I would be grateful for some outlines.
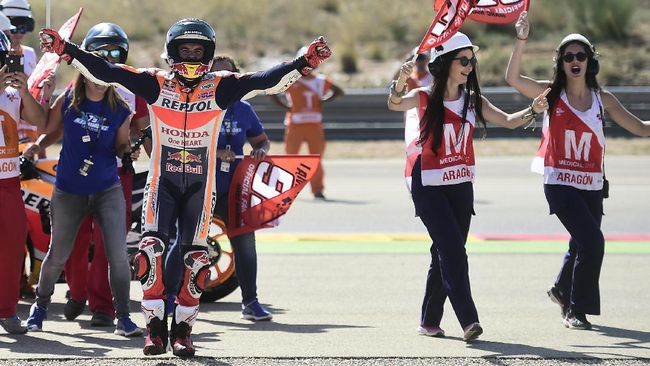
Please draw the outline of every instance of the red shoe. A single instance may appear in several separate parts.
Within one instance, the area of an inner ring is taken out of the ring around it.
[[[145,339],[145,344],[143,348],[144,355],[156,355],[163,354],[166,352],[167,326],[165,321],[163,325],[163,321],[156,317],[154,317],[147,326],[147,335]]]
[[[192,328],[188,324],[184,322],[180,322],[179,324],[173,325],[174,330],[173,331],[172,346],[173,354],[180,357],[193,357],[195,354],[195,349],[191,340],[190,336]]]

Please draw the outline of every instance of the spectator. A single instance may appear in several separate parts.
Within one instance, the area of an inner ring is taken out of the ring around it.
[[[45,115],[44,110],[29,93],[26,83],[28,77],[23,73],[17,72],[7,73],[5,61],[10,47],[10,42],[4,33],[0,32],[0,107],[0,115],[2,119],[0,126],[0,203],[0,233],[2,233],[2,263],[0,267],[0,324],[9,334],[22,334],[27,331],[16,314],[16,305],[19,299],[21,270],[24,260],[24,250],[27,237],[27,224],[22,197],[19,178],[18,123],[21,117],[32,122],[37,128],[42,128],[45,123]],[[49,83],[44,86],[43,93],[45,98],[49,98],[53,90],[53,83]]]

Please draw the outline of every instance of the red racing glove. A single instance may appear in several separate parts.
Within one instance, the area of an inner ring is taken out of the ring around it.
[[[330,49],[327,45],[327,43],[323,36],[320,36],[309,45],[304,57],[309,65],[308,67],[304,67],[298,71],[303,75],[307,75],[309,73],[321,63],[325,60],[330,57],[332,53]]]
[[[59,34],[56,30],[50,29],[44,29],[39,32],[40,42],[40,47],[42,52],[51,52],[55,53],[60,56],[69,63],[72,59],[71,56],[65,53],[65,46],[66,42]]]

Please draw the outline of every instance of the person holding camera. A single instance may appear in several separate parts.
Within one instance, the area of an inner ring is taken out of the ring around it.
[[[0,31],[0,188],[0,232],[3,238],[0,242],[2,253],[0,265],[0,324],[9,334],[22,334],[27,331],[16,314],[16,305],[19,299],[21,269],[24,262],[24,251],[27,235],[27,224],[20,186],[18,123],[21,118],[31,121],[36,127],[41,128],[45,125],[45,113],[43,107],[32,97],[27,87],[27,76],[23,73],[7,72],[6,58],[11,44],[4,33]],[[47,98],[53,92],[53,88],[47,86],[43,92],[48,93]]]
[[[125,204],[123,191],[119,180],[115,156],[121,157],[131,153],[129,134],[132,114],[130,107],[117,92],[114,87],[96,84],[79,74],[73,88],[59,96],[52,107],[44,131],[46,137],[62,130],[63,136],[62,148],[57,168],[56,187],[51,200],[52,235],[48,252],[42,264],[38,285],[36,302],[32,305],[26,325],[30,331],[42,329],[55,285],[71,252],[80,226],[87,215],[92,214],[101,229],[104,241],[104,248],[110,266],[109,277],[118,320],[114,333],[128,337],[142,335],[142,330],[131,321],[129,311],[131,273],[126,249]]]
[[[560,306],[565,327],[575,329],[591,329],[591,324],[586,318],[586,314],[600,315],[599,279],[604,253],[605,240],[601,228],[603,212],[603,198],[607,197],[604,163],[605,139],[603,128],[605,112],[623,128],[638,136],[650,136],[650,122],[641,120],[626,110],[612,93],[600,87],[596,78],[599,70],[596,48],[585,36],[578,34],[569,34],[560,42],[555,51],[555,66],[553,80],[537,80],[521,75],[521,60],[530,29],[527,12],[522,12],[516,24],[517,37],[508,66],[506,76],[507,82],[525,96],[532,98],[549,87],[548,97],[549,109],[544,115],[543,158],[544,190],[551,214],[555,214],[571,236],[562,267],[553,287],[548,292],[549,297]]]

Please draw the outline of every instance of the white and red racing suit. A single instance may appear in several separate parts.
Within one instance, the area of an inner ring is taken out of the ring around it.
[[[186,87],[170,72],[159,69],[136,69],[123,65],[113,65],[66,42],[65,53],[73,57],[73,65],[93,82],[118,84],[146,100],[149,105],[152,129],[152,151],[143,207],[143,236],[140,246],[140,252],[146,264],[136,269],[141,280],[144,293],[142,307],[148,324],[153,317],[162,318],[161,312],[164,308],[162,301],[166,296],[162,279],[162,256],[167,245],[170,228],[178,222],[178,238],[182,246],[185,273],[177,301],[176,321],[187,321],[191,327],[196,317],[204,277],[209,276],[206,239],[211,221],[211,214],[216,201],[216,160],[217,141],[224,112],[234,101],[247,99],[259,93],[273,94],[282,92],[302,76],[298,70],[309,65],[303,56],[291,62],[278,65],[262,72],[239,74],[224,71],[205,74],[193,88]]]

